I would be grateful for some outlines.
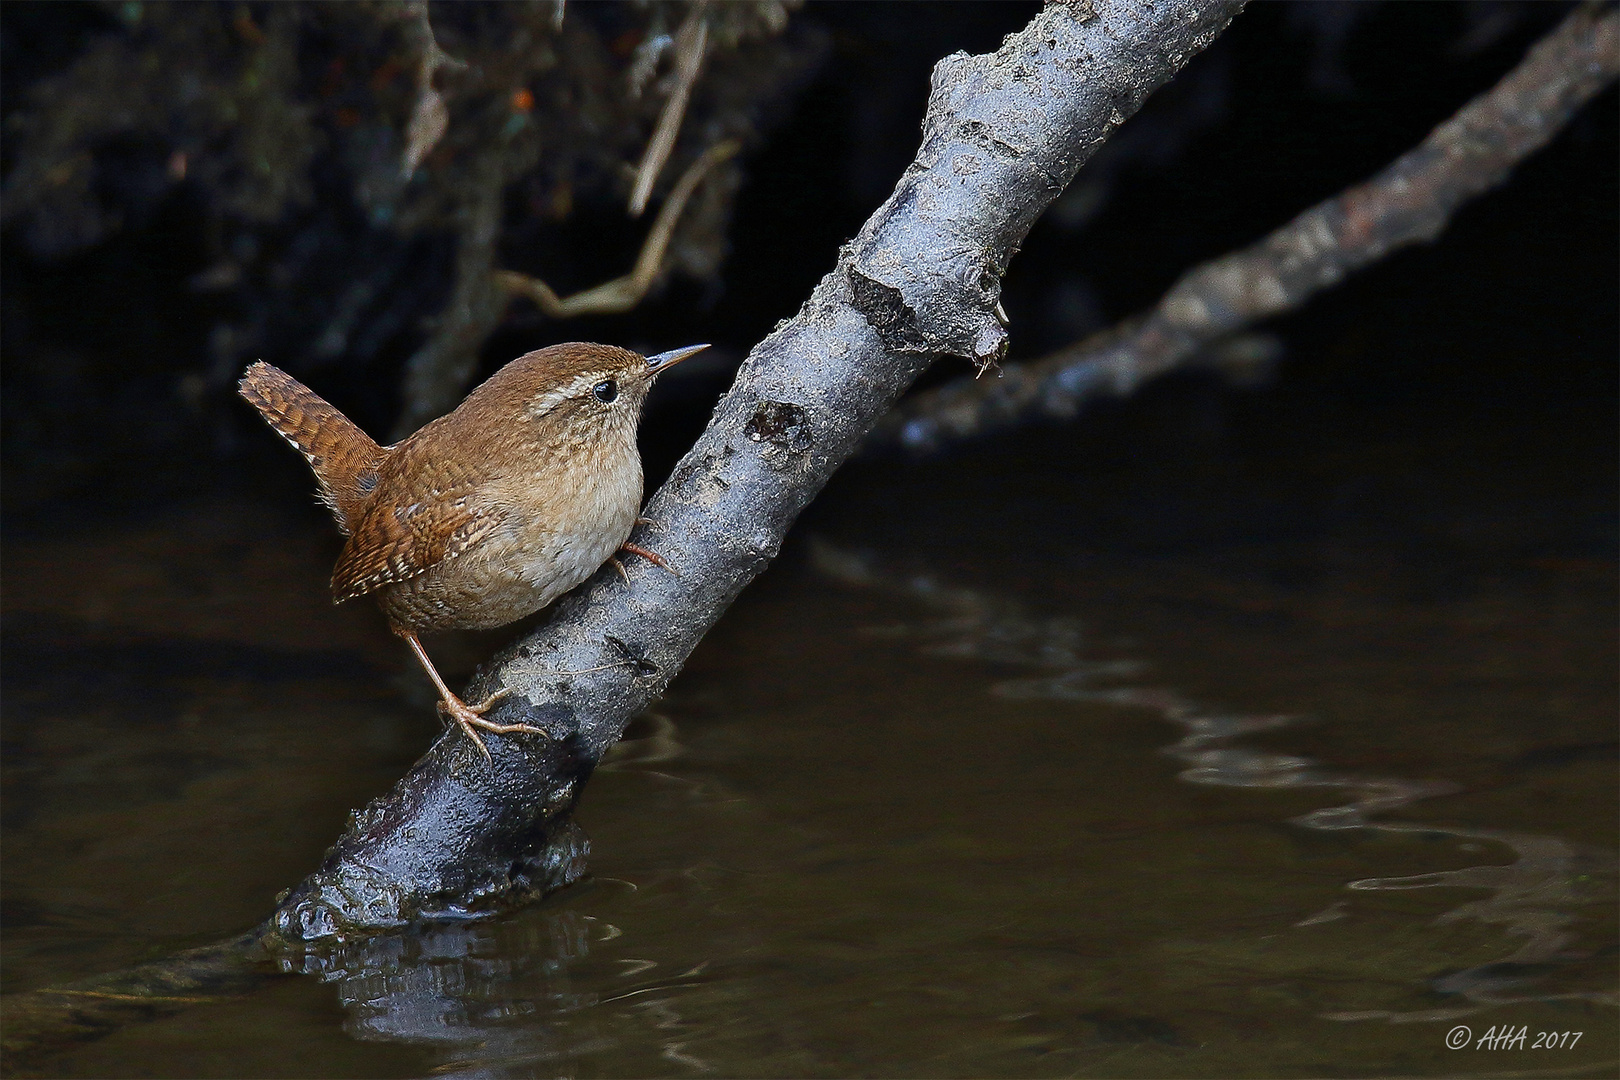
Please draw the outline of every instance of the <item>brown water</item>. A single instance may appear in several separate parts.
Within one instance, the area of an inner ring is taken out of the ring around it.
[[[1433,447],[1393,447],[1382,460],[1319,458],[1256,478],[1241,465],[1167,476],[1136,463],[1076,490],[1077,463],[1030,471],[1026,448],[917,466],[867,466],[840,481],[777,566],[750,590],[590,784],[579,817],[592,839],[591,881],[513,916],[380,939],[335,956],[293,959],[227,1000],[176,1001],[162,1013],[9,1065],[13,1074],[72,1076],[1311,1076],[1348,1075],[1608,1076],[1616,1072],[1615,564],[1605,545],[1580,542],[1581,520],[1608,535],[1612,497],[1600,476],[1549,489],[1548,475],[1430,463]],[[120,522],[36,529],[6,546],[4,977],[8,994],[58,987],[241,933],[317,861],[349,810],[390,785],[436,730],[427,685],[369,608],[330,608],[323,587],[336,543],[307,509],[250,491]],[[1223,540],[1115,541],[1235,501],[1245,516],[1274,505],[1339,508],[1302,530],[1288,517]],[[488,637],[432,646],[461,676],[492,647]],[[1531,1049],[1539,1032],[1582,1032],[1574,1048]],[[1479,1047],[1481,1035],[1523,1027],[1524,1047]],[[1444,1043],[1459,1024],[1471,1030],[1465,1050]]]

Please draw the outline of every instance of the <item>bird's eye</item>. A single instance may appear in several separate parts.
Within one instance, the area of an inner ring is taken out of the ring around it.
[[[610,379],[599,382],[593,386],[592,393],[599,401],[605,404],[612,403],[618,395],[618,389],[616,381]]]

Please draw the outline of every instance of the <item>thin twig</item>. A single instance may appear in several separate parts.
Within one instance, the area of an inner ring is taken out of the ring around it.
[[[1400,248],[1437,237],[1461,205],[1501,183],[1515,165],[1550,141],[1585,102],[1614,80],[1620,64],[1616,13],[1582,6],[1532,48],[1516,69],[1437,128],[1419,145],[1371,179],[1309,209],[1258,243],[1204,264],[1185,274],[1151,311],[1035,362],[1005,365],[1000,379],[961,378],[902,404],[874,431],[867,448],[896,443],[919,454],[1039,415],[1071,416],[1092,397],[1128,394],[1146,380],[1197,360],[1207,347],[1238,330],[1301,305],[1312,296]]]
[[[466,68],[466,63],[450,56],[438,45],[431,26],[427,0],[407,0],[406,17],[412,20],[415,34],[420,42],[417,75],[418,98],[407,128],[407,145],[402,164],[402,176],[408,179],[447,131],[449,116],[445,101],[433,85],[434,76],[441,67],[457,71]]]
[[[698,0],[675,36],[674,45],[675,62],[674,85],[638,168],[636,181],[629,202],[629,214],[637,218],[644,212],[654,185],[674,147],[693,86],[697,79],[706,52],[708,29],[703,0]]]
[[[741,148],[736,140],[725,140],[710,148],[689,167],[666,200],[645,240],[635,265],[629,274],[560,299],[545,281],[518,272],[499,270],[492,275],[496,285],[511,295],[530,298],[548,317],[563,319],[592,314],[617,314],[633,309],[645,296],[663,269],[664,256],[684,208],[697,187],[713,168],[734,156]]]

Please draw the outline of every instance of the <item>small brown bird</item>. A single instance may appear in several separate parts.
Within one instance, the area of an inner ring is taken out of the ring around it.
[[[331,581],[335,604],[370,593],[431,678],[447,712],[486,756],[490,753],[476,730],[545,734],[529,724],[496,724],[481,716],[506,690],[470,706],[446,687],[417,636],[428,630],[493,628],[530,615],[583,581],[605,563],[624,550],[668,566],[657,554],[626,542],[638,519],[644,481],[635,437],[645,397],[657,375],[709,346],[699,345],[650,356],[599,344],[567,343],[531,352],[504,366],[453,410],[393,446],[380,446],[331,405],[288,374],[262,361],[247,368],[238,390],[311,465],[326,503],[347,539]]]

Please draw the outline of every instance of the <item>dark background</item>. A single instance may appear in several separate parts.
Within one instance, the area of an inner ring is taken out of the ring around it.
[[[1435,243],[1401,251],[1263,328],[1279,357],[1268,379],[1238,387],[1210,369],[1172,374],[1123,399],[918,459],[876,454],[849,462],[657,706],[633,724],[580,803],[597,880],[506,918],[382,938],[335,969],[85,1043],[76,1018],[37,1075],[123,1076],[164,1060],[195,1075],[409,1075],[516,1061],[571,1075],[666,1075],[682,1046],[724,1075],[1451,1075],[1483,1066],[1443,1047],[1448,1022],[1341,1024],[1323,1010],[1387,1008],[1405,1016],[1495,999],[1473,1024],[1591,1029],[1572,1064],[1612,1061],[1615,646],[1617,99],[1612,86],[1498,189],[1465,206]],[[241,933],[317,862],[350,810],[389,787],[441,728],[428,682],[370,605],[330,606],[324,580],[340,543],[303,464],[233,392],[234,377],[254,358],[284,366],[384,438],[401,410],[400,372],[450,291],[456,238],[369,225],[337,154],[316,153],[312,203],[247,230],[270,268],[311,237],[322,254],[279,286],[265,273],[223,290],[196,287],[223,250],[217,184],[163,178],[172,145],[152,134],[96,147],[93,206],[113,227],[79,244],[74,220],[8,212],[0,242],[0,505],[4,542],[3,701],[6,991],[58,986]],[[1190,266],[1245,245],[1387,164],[1502,76],[1570,9],[1561,3],[1256,3],[1118,132],[1035,227],[1004,283],[1013,360],[1033,359],[1148,307]],[[524,351],[562,340],[600,340],[651,351],[711,340],[714,350],[659,381],[642,430],[650,487],[689,445],[748,348],[797,308],[914,155],[931,65],[951,50],[984,51],[1027,22],[1036,4],[808,4],[777,42],[802,65],[779,82],[744,161],[723,266],[707,281],[677,274],[629,315],[553,322],[518,304],[482,350],[482,375]],[[42,86],[154,5],[0,3],[0,184],[30,166],[22,131]],[[644,236],[611,172],[560,221],[536,215],[525,177],[510,190],[499,259],[570,292],[624,273]],[[344,353],[314,362],[310,346],[346,287],[385,264],[403,267]],[[1390,829],[1301,829],[1293,816],[1393,786],[1421,800],[1387,812]],[[1227,786],[1183,782],[1203,719],[1290,720],[1221,742]],[[808,534],[863,552],[900,588],[847,589],[812,568]],[[997,693],[1004,680],[1056,674],[1065,687],[1135,690],[1146,708]],[[429,645],[456,687],[520,627]],[[654,8],[571,2],[566,16],[615,36]],[[433,5],[440,32],[519,10],[492,4]],[[927,582],[977,590],[968,630]],[[191,10],[268,25],[272,4]],[[238,356],[216,347],[221,326],[258,327]],[[1324,788],[1288,786],[1290,760],[1335,779]],[[608,155],[636,154],[655,114]],[[967,375],[967,363],[943,361],[923,383]],[[1051,667],[1051,645],[1075,648],[1072,670]],[[1393,892],[1346,891],[1375,877]]]
[[[1598,492],[1609,486],[1615,458],[1616,98],[1611,88],[1502,188],[1467,207],[1435,245],[1402,252],[1270,327],[1286,349],[1271,386],[1237,391],[1206,374],[1167,378],[1129,402],[1091,409],[1077,423],[996,439],[994,466],[1010,482],[1031,458],[1073,461],[1062,503],[1082,505],[1088,479],[1121,462],[1279,461],[1332,443],[1352,457],[1397,434],[1442,456],[1468,441],[1468,453]],[[1507,71],[1568,9],[1558,4],[1365,4],[1256,4],[1117,135],[1036,227],[1005,281],[1014,359],[1033,358],[1146,307],[1188,266],[1254,240],[1309,205],[1374,172]],[[309,486],[302,467],[209,370],[209,332],[259,296],[188,287],[207,266],[205,192],[184,181],[138,199],[118,186],[139,180],[133,150],[125,177],[114,146],[102,166],[106,200],[138,207],[109,238],[83,251],[41,251],[13,222],[4,235],[4,526],[31,531],[122,516],[250,483],[276,486],[278,500]],[[518,305],[482,350],[484,375],[520,352],[562,339],[603,340],[651,349],[712,340],[720,361],[654,395],[644,435],[650,482],[663,475],[699,428],[734,363],[779,319],[791,315],[913,154],[931,64],[949,50],[989,50],[1036,9],[1020,4],[812,4],[793,16],[821,62],[781,105],[766,143],[748,157],[719,280],[700,284],[677,276],[630,315],[551,322]],[[505,256],[550,267],[563,293],[624,272],[645,228],[624,218],[621,201],[583,194],[567,223],[535,229],[509,207]],[[6,113],[28,106],[30,86],[120,27],[114,6],[8,3],[0,11]],[[362,361],[342,358],[305,377],[370,431],[384,435],[398,410],[398,369],[422,337],[409,326]],[[1200,504],[1139,507],[1113,523],[1087,517],[1088,538],[1129,545],[1197,545],[1255,511],[1208,494]],[[1608,560],[1613,550],[1612,510],[1587,507],[1553,542]],[[410,284],[430,312],[448,289],[448,249],[424,260]],[[297,369],[299,327],[290,325],[259,357]],[[962,374],[963,365],[945,362],[924,383]],[[980,465],[983,448],[952,451]]]

